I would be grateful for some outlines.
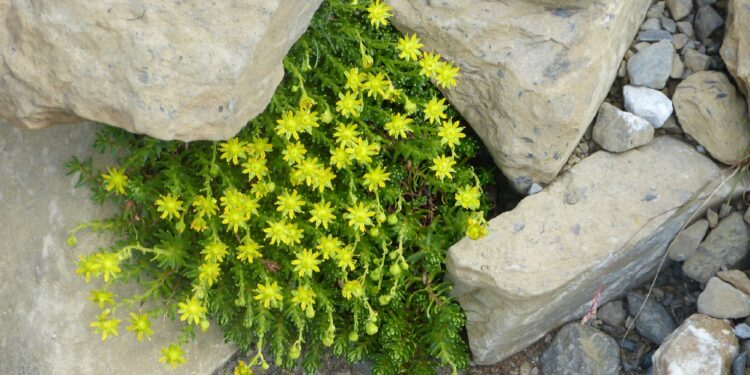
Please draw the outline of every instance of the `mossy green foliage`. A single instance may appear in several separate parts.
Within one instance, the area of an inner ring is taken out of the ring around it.
[[[269,355],[278,366],[315,371],[327,350],[350,361],[373,360],[375,373],[434,373],[438,365],[464,369],[468,363],[468,350],[460,334],[466,321],[458,304],[450,298],[450,285],[444,281],[444,256],[449,246],[466,234],[475,239],[484,235],[484,214],[490,206],[481,195],[481,186],[490,183],[492,173],[477,173],[469,162],[480,149],[474,137],[465,137],[456,111],[443,102],[431,79],[450,89],[459,70],[436,54],[424,53],[416,36],[402,36],[387,23],[390,9],[377,1],[363,4],[326,0],[284,62],[286,75],[266,111],[253,120],[234,138],[225,142],[164,142],[107,127],[99,134],[94,147],[117,156],[118,164],[103,171],[93,170],[91,162],[71,161],[68,165],[93,192],[95,200],[112,202],[120,209],[113,219],[82,224],[73,230],[68,244],[75,245],[75,232],[84,228],[113,233],[117,239],[110,249],[80,257],[77,272],[86,278],[101,278],[104,286],[90,293],[103,312],[91,326],[104,338],[116,335],[122,318],[138,340],[151,335],[150,320],[165,315],[185,322],[184,329],[172,345],[161,349],[161,361],[174,367],[184,362],[183,345],[214,319],[229,340],[243,350],[258,350],[247,367],[266,367]],[[142,285],[143,294],[117,299],[109,290],[114,283],[134,281]]]

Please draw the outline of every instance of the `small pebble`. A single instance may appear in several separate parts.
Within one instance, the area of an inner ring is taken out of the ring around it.
[[[706,218],[708,222],[710,228],[714,228],[718,225],[719,219],[719,215],[712,209],[708,209],[706,213]]]
[[[623,349],[632,352],[636,352],[637,348],[636,343],[633,341],[629,339],[620,339],[622,340],[618,340],[618,342]]]
[[[528,193],[528,195],[532,195],[537,193],[541,191],[542,190],[542,186],[536,183],[533,183],[530,187]]]
[[[743,340],[750,339],[750,325],[749,325],[745,323],[741,323],[734,327],[734,331],[736,336]]]
[[[671,33],[675,33],[676,31],[676,25],[675,21],[670,18],[665,17],[661,17],[659,21],[660,21],[660,25],[662,29],[669,31]]]

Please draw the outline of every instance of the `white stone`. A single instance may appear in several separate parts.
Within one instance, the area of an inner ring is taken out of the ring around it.
[[[721,176],[721,171],[710,159],[697,153],[689,145],[664,135],[645,146],[619,154],[600,151],[584,159],[541,192],[523,199],[514,210],[504,213],[489,221],[489,236],[475,241],[464,238],[449,249],[446,261],[449,279],[455,283],[454,294],[466,312],[468,335],[475,363],[490,364],[504,359],[544,336],[548,331],[583,315],[598,288],[602,286],[601,303],[605,303],[643,281],[652,274],[667,246],[679,229],[699,207],[700,199],[708,196]],[[714,200],[726,199],[731,188],[718,189]]]
[[[727,375],[731,374],[732,361],[738,352],[739,348],[737,340],[732,332],[732,327],[728,322],[700,314],[695,314],[684,321],[682,325],[675,330],[655,352],[653,358],[653,375]]]
[[[623,88],[623,92],[626,110],[649,121],[655,128],[660,128],[673,112],[672,102],[669,98],[659,91],[645,87],[639,87],[627,85]]]

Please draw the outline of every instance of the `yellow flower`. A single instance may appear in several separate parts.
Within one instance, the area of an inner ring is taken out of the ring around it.
[[[427,52],[423,52],[422,58],[419,62],[421,69],[419,74],[423,75],[429,78],[436,76],[438,67],[440,60],[440,54],[435,54]]]
[[[368,173],[363,176],[363,184],[367,187],[370,192],[377,190],[379,188],[385,187],[385,182],[389,180],[390,173],[385,172],[385,170],[379,166],[374,169],[369,169]]]
[[[108,191],[113,191],[117,194],[125,195],[125,188],[128,177],[124,174],[126,170],[115,168],[108,168],[107,173],[102,175],[102,177],[106,183],[105,189]]]
[[[222,224],[227,225],[227,231],[231,230],[235,233],[237,233],[239,227],[241,226],[245,227],[245,222],[249,219],[249,215],[243,210],[237,206],[227,207],[224,211],[221,216],[222,220]]]
[[[275,307],[284,299],[281,293],[281,289],[276,281],[270,283],[266,279],[265,285],[257,284],[256,295],[254,298],[255,300],[260,301],[264,308],[268,309],[270,306]]]
[[[265,159],[266,153],[272,151],[273,147],[269,142],[267,138],[255,137],[252,143],[247,146],[248,150],[257,157],[261,159]]]
[[[372,156],[377,155],[380,149],[380,145],[376,143],[370,144],[368,140],[364,139],[358,138],[355,145],[347,149],[347,153],[351,154],[356,161],[363,164],[369,164],[372,160]]]
[[[305,311],[307,307],[315,304],[315,299],[316,293],[307,285],[302,285],[304,286],[299,286],[296,290],[292,291],[292,302],[298,305],[302,311]]]
[[[263,247],[250,238],[246,237],[243,242],[243,244],[238,247],[238,252],[237,259],[249,263],[253,263],[254,258],[262,258],[262,254],[258,251]]]
[[[303,109],[297,112],[297,117],[300,122],[302,127],[305,132],[310,133],[312,132],[312,128],[315,128],[319,127],[318,120],[317,112],[311,112],[310,109]]]
[[[333,236],[329,234],[325,237],[321,237],[318,242],[316,249],[320,251],[322,255],[324,260],[330,259],[328,257],[334,256],[340,251],[343,244],[341,242],[338,238]]]
[[[438,100],[434,96],[424,107],[425,120],[428,120],[431,124],[436,120],[439,122],[448,116],[443,111],[448,108],[444,104],[445,98]]]
[[[138,341],[142,341],[144,337],[149,337],[153,334],[153,330],[151,328],[151,323],[149,319],[147,314],[138,314],[133,312],[129,312],[131,317],[128,321],[132,324],[127,328],[127,330],[136,334]]]
[[[459,67],[454,67],[452,63],[440,62],[436,68],[435,74],[435,78],[438,85],[444,88],[454,87],[457,85],[456,78],[458,77]]]
[[[397,113],[391,117],[391,121],[386,123],[384,126],[389,135],[398,139],[399,137],[406,138],[408,133],[412,132],[410,125],[413,120],[404,115]]]
[[[275,189],[275,184],[272,182],[261,181],[252,185],[251,192],[254,196],[258,199],[262,198],[273,192]]]
[[[351,281],[346,281],[342,289],[342,295],[348,300],[353,297],[358,298],[364,295],[364,290],[362,284],[357,280],[349,280]]]
[[[408,61],[412,60],[417,61],[419,56],[421,56],[421,52],[420,50],[423,46],[420,42],[415,33],[411,37],[406,35],[398,40],[398,44],[397,48],[400,52],[399,57]]]
[[[218,278],[220,274],[220,265],[212,261],[208,261],[205,263],[201,264],[198,268],[199,273],[198,277],[200,282],[206,282],[209,287],[215,283]]]
[[[377,94],[384,98],[388,97],[387,92],[390,86],[390,81],[386,79],[385,75],[381,72],[378,72],[376,75],[368,74],[368,79],[364,84],[364,88],[368,90],[367,95],[369,97]]]
[[[453,167],[456,163],[453,157],[442,155],[432,159],[434,165],[429,168],[435,172],[437,177],[442,181],[446,177],[452,180],[452,174],[454,171]]]
[[[205,257],[206,261],[221,263],[223,259],[228,253],[228,248],[225,244],[220,241],[218,241],[205,246],[201,252]]]
[[[352,244],[347,246],[339,249],[336,254],[337,260],[337,265],[345,272],[347,267],[352,271],[354,271],[356,265],[356,261],[354,259],[354,253]]]
[[[351,124],[347,125],[342,123],[339,123],[334,132],[333,135],[337,143],[344,146],[350,146],[356,144],[356,140],[357,140],[360,133],[357,129],[357,124]]]
[[[249,158],[246,162],[241,165],[243,168],[242,173],[248,175],[248,180],[251,181],[255,178],[261,179],[268,174],[268,168],[266,164],[266,160],[263,158]]]
[[[339,169],[349,166],[352,162],[352,157],[347,151],[346,146],[340,146],[331,150],[330,164],[335,165]]]
[[[277,120],[277,125],[275,129],[279,136],[284,137],[288,140],[292,137],[296,140],[299,140],[299,132],[302,132],[304,129],[304,125],[297,115],[291,111],[287,111],[286,113],[282,114],[282,118]]]
[[[270,239],[270,244],[273,245],[277,243],[282,243],[286,245],[291,245],[300,243],[303,236],[303,230],[298,228],[295,223],[290,224],[283,220],[275,222],[271,220],[267,221],[268,227],[264,229],[266,239]]]
[[[294,165],[304,159],[304,155],[305,155],[307,151],[304,145],[300,141],[295,143],[291,143],[287,144],[286,149],[281,153],[284,155],[283,160],[287,161],[290,165]]]
[[[477,240],[487,235],[488,231],[485,225],[486,221],[480,216],[477,218],[468,218],[467,224],[466,235],[472,240]]]
[[[348,213],[344,214],[345,219],[349,220],[349,226],[364,233],[366,225],[372,225],[373,223],[371,218],[376,214],[368,209],[361,201],[358,206],[352,206],[347,209]]]
[[[481,194],[479,186],[472,186],[468,185],[459,189],[455,195],[456,202],[456,206],[461,206],[461,207],[473,210],[478,209],[480,205],[480,198]]]
[[[103,278],[106,283],[111,275],[112,276],[122,271],[119,267],[120,260],[119,259],[117,253],[98,253],[95,258],[98,265],[97,276],[99,273],[103,273]]]
[[[172,344],[168,347],[163,347],[161,350],[162,357],[159,360],[160,363],[165,363],[166,365],[170,365],[173,369],[180,365],[185,363],[186,361],[182,347],[176,344]]]
[[[222,153],[220,157],[221,159],[236,165],[239,163],[239,158],[246,158],[246,145],[244,141],[239,141],[239,138],[234,137],[219,145],[220,149],[219,149]]]
[[[77,263],[78,267],[76,270],[76,274],[80,274],[84,275],[85,281],[88,283],[92,274],[97,275],[100,271],[101,266],[97,260],[97,254],[92,254],[84,258],[82,255],[79,255],[79,259]]]
[[[180,211],[184,209],[182,206],[183,202],[176,197],[173,197],[170,193],[166,195],[160,195],[160,198],[155,201],[157,208],[157,212],[162,212],[161,218],[163,219],[180,218]]]
[[[102,312],[97,318],[97,320],[89,325],[94,328],[94,332],[102,335],[102,341],[106,340],[109,335],[119,336],[119,332],[117,331],[117,327],[121,321],[118,319],[110,319],[109,316],[110,312],[109,309]]]
[[[339,93],[338,96],[340,100],[336,102],[336,110],[342,115],[346,117],[358,117],[363,104],[361,99],[358,98],[357,95],[350,92],[346,92],[345,94]]]
[[[381,26],[387,26],[388,24],[387,19],[393,15],[389,11],[393,9],[388,5],[380,2],[380,0],[374,0],[371,4],[367,9],[368,13],[368,17],[370,21],[371,25],[375,26],[375,28],[379,28]]]
[[[346,83],[344,87],[349,89],[357,93],[361,87],[362,89],[362,81],[366,78],[366,74],[359,72],[359,68],[353,67],[346,72],[344,74],[346,78]]]
[[[196,216],[191,223],[191,229],[195,230],[197,232],[201,232],[207,229],[208,227],[206,221],[200,216]]]
[[[239,359],[238,363],[235,368],[233,374],[236,375],[253,375],[253,371],[244,361],[240,360]]]
[[[114,296],[112,292],[108,292],[104,290],[92,290],[88,299],[98,304],[99,308],[103,308],[107,304],[114,304]]]
[[[323,225],[324,229],[328,229],[328,224],[335,220],[334,209],[330,207],[331,203],[324,200],[322,200],[318,203],[315,203],[310,211],[311,217],[308,222],[314,223],[317,227]]]
[[[205,306],[199,301],[197,297],[194,296],[184,302],[178,302],[178,313],[181,314],[180,321],[184,321],[186,320],[190,323],[195,324],[199,324],[204,317],[207,310]]]
[[[205,196],[198,196],[193,199],[192,205],[195,211],[198,216],[203,216],[205,215],[210,217],[216,214],[218,208],[216,199],[211,197]]]
[[[287,216],[291,219],[295,218],[295,214],[301,212],[301,208],[305,203],[304,199],[298,196],[297,190],[292,190],[291,195],[287,192],[278,196],[276,204],[277,206],[277,211],[282,212],[283,215]]]
[[[299,277],[312,276],[313,272],[319,272],[320,270],[318,266],[321,262],[321,260],[318,260],[319,253],[315,252],[305,249],[295,255],[296,259],[291,261],[291,264],[294,265],[294,271],[297,272]]]
[[[461,139],[465,137],[465,135],[462,131],[463,127],[460,127],[458,121],[444,121],[439,129],[438,135],[441,137],[441,145],[446,144],[453,150],[454,146],[459,144]]]

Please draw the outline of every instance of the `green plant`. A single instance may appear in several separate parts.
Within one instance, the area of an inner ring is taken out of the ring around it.
[[[455,85],[459,69],[433,53],[423,52],[416,36],[402,36],[388,25],[390,7],[377,1],[362,5],[332,0],[323,3],[305,35],[296,43],[283,63],[287,74],[265,111],[249,123],[236,137],[224,142],[164,142],[110,128],[102,129],[93,146],[118,156],[118,164],[101,173],[90,162],[69,161],[70,172],[80,172],[81,183],[90,187],[97,202],[112,201],[120,210],[112,219],[81,224],[70,232],[69,245],[76,245],[76,232],[85,229],[116,234],[112,248],[80,257],[77,272],[87,279],[101,277],[104,287],[91,291],[91,298],[103,311],[92,326],[104,339],[119,334],[120,314],[127,309],[130,330],[140,340],[151,335],[150,319],[164,315],[186,322],[175,343],[162,349],[160,361],[174,367],[184,362],[182,346],[195,336],[195,327],[207,330],[210,316],[219,324],[226,338],[244,350],[257,349],[257,354],[237,371],[246,373],[250,366],[268,367],[264,354],[271,353],[276,364],[290,369],[299,362],[308,373],[318,368],[326,348],[350,361],[372,359],[375,373],[433,373],[437,366],[467,367],[468,353],[460,333],[465,321],[460,307],[450,298],[450,285],[443,280],[445,250],[465,234],[475,239],[486,234],[484,214],[489,207],[480,187],[491,182],[491,173],[476,173],[469,162],[479,149],[477,141],[465,135],[454,109],[447,105],[430,79],[447,89]],[[110,288],[116,283],[133,281],[142,285],[144,293],[117,300]]]

